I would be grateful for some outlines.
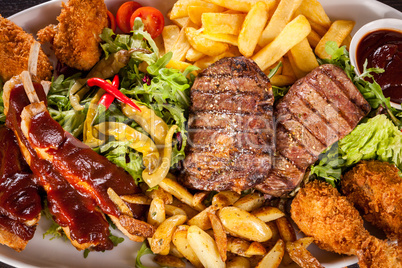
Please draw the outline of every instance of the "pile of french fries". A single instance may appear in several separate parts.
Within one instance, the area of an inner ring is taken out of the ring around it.
[[[312,243],[313,239],[308,237],[297,240],[295,231],[284,212],[284,203],[280,201],[277,205],[269,204],[259,192],[253,192],[242,196],[238,193],[230,191],[224,191],[213,194],[209,192],[202,191],[192,194],[185,188],[179,184],[173,175],[169,175],[159,183],[159,187],[151,189],[144,183],[140,185],[142,189],[142,194],[118,197],[113,195],[110,197],[118,204],[124,204],[124,202],[149,205],[149,211],[147,217],[147,222],[155,227],[155,231],[152,237],[147,239],[151,249],[155,254],[154,261],[163,267],[186,267],[185,259],[197,268],[206,267],[214,268],[218,267],[257,267],[271,268],[278,267],[281,263],[286,265],[295,262],[303,267],[321,267],[319,263],[306,248]],[[122,212],[124,212],[124,206],[120,205]]]
[[[330,57],[325,51],[325,46],[328,41],[335,41],[339,46],[344,45],[348,47],[351,40],[350,34],[354,26],[355,21],[343,20],[331,21],[325,12],[321,4],[316,0],[178,0],[174,5],[168,16],[174,25],[165,26],[162,35],[165,52],[173,51],[173,59],[167,66],[183,70],[190,64],[197,66],[202,70],[221,58],[244,55],[254,60],[267,75],[280,61],[282,66],[271,80],[272,84],[276,86],[284,86],[293,84],[296,80],[304,76],[318,65],[317,58],[326,58]]]

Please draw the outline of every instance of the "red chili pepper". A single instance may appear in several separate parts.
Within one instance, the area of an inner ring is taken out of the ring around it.
[[[114,101],[115,97],[111,94],[107,92],[101,98],[98,103],[98,105],[102,104],[103,105],[108,109],[113,101]],[[118,89],[119,85],[119,76],[117,75],[115,75],[111,85],[117,89]]]
[[[128,104],[129,105],[133,108],[139,110],[137,111],[141,111],[139,107],[130,99],[122,93],[116,88],[105,80],[100,78],[89,78],[87,82],[88,86],[92,87],[93,86],[97,86],[105,90],[124,103]]]

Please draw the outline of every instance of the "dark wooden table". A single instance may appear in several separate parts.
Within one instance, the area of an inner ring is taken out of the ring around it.
[[[17,0],[13,1],[7,0],[0,0],[0,14],[4,17],[8,17],[18,12],[28,8],[48,1],[49,0]],[[380,2],[384,3],[402,12],[402,0],[380,0]],[[1,263],[1,258],[0,260],[0,268],[12,268],[11,266]],[[67,2],[67,0],[64,1]]]

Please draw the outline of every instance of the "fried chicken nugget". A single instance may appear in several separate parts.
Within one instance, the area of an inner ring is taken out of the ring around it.
[[[27,33],[20,27],[14,23],[0,15],[0,77],[4,83],[12,77],[19,74],[23,71],[28,69],[28,63],[31,45],[36,41],[32,35]],[[40,50],[37,68],[37,75],[34,79],[41,80],[50,80],[52,73],[52,66],[49,59],[44,52]]]
[[[327,183],[318,181],[312,181],[300,190],[292,202],[291,209],[291,216],[302,232],[309,236],[314,237],[316,243],[320,248],[341,254],[354,255],[358,255],[360,267],[382,268],[395,267],[402,267],[402,249],[395,245],[391,245],[370,235],[363,227],[363,221],[358,212],[348,200],[343,196],[341,196],[337,190]]]
[[[399,175],[399,170],[390,163],[373,160],[371,161],[362,161],[344,175],[341,181],[341,190],[348,200],[353,203],[356,207],[363,215],[366,220],[384,231],[391,240],[396,238],[402,243],[402,179]]]
[[[101,54],[101,48],[99,44],[101,40],[99,36],[108,23],[107,18],[107,9],[103,0],[69,0],[67,4],[62,3],[62,10],[57,19],[60,23],[57,25],[50,25],[39,31],[37,36],[42,43],[50,42],[55,53],[56,57],[59,61],[79,70],[89,70],[99,61]]]

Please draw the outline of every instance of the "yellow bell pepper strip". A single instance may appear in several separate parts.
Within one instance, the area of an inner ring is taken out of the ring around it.
[[[143,154],[143,163],[147,170],[154,171],[158,165],[159,161],[159,152],[153,141],[146,135],[123,123],[117,122],[103,122],[95,126],[96,130],[105,135],[114,136],[115,140],[122,141],[129,141],[129,147]]]
[[[89,106],[86,118],[84,123],[83,136],[83,141],[84,143],[92,148],[97,147],[104,143],[106,141],[98,139],[94,136],[94,132],[98,130],[93,128],[93,122],[96,117],[97,113],[97,111],[98,103],[102,95],[104,95],[105,91],[103,89],[99,89],[98,91],[92,99],[89,105]]]
[[[143,105],[136,103],[134,99],[133,101],[140,107],[141,111],[138,111],[129,106],[125,104],[122,104],[122,111],[124,115],[138,123],[151,137],[155,141],[156,145],[163,145],[165,142],[165,138],[169,128],[167,124],[163,120],[163,119],[157,116],[153,110]]]
[[[173,125],[169,130],[166,136],[165,141],[163,152],[161,156],[162,160],[160,164],[154,172],[152,172],[148,169],[145,169],[142,174],[143,179],[150,188],[154,187],[160,183],[167,175],[170,169],[171,158],[172,150],[172,144],[173,136],[178,127],[176,126],[178,125]]]

